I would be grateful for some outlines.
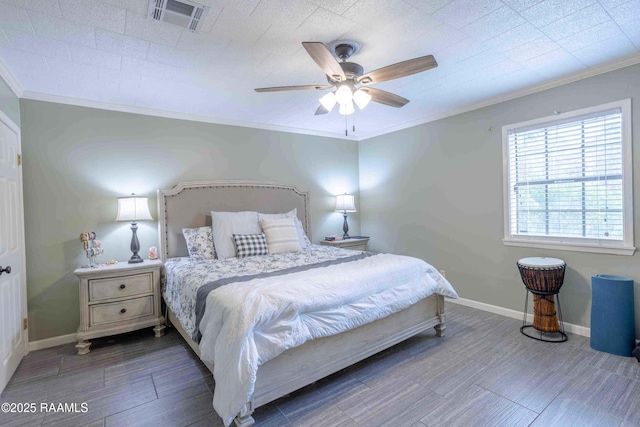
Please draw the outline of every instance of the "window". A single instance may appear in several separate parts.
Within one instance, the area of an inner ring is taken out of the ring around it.
[[[633,255],[633,234],[630,99],[596,107],[503,127],[503,153],[505,190],[505,244],[511,245]]]

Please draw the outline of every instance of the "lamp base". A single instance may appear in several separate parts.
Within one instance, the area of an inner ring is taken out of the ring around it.
[[[128,263],[141,263],[144,261],[138,254],[134,254],[128,261]]]
[[[137,223],[133,222],[131,227],[132,233],[132,238],[130,248],[132,252],[132,256],[127,263],[142,263],[143,259],[138,255],[140,248],[139,242],[137,236]]]
[[[347,239],[351,236],[348,235],[348,228],[349,230],[347,219],[347,213],[345,210],[343,213],[344,218],[343,229],[344,234],[343,235],[343,239]]]

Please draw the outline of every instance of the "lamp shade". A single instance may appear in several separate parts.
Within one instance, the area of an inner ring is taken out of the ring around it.
[[[337,102],[336,99],[334,92],[330,92],[325,95],[319,99],[320,102],[325,109],[330,112],[333,108]]]
[[[135,222],[141,220],[153,220],[148,207],[148,198],[131,196],[132,197],[124,197],[118,198],[118,208],[116,221],[120,221]]]
[[[337,102],[338,103],[342,105],[349,103],[352,101],[352,95],[353,97],[352,90],[347,85],[343,85],[339,87],[335,93],[335,98]]]
[[[354,101],[360,110],[364,109],[368,104],[372,98],[371,96],[366,90],[362,89],[358,89],[354,94],[353,97],[353,101]]]
[[[345,212],[357,212],[355,205],[355,199],[354,195],[344,194],[336,196],[336,206],[335,210]]]
[[[349,115],[354,113],[355,112],[354,103],[351,101],[347,102],[349,103],[344,104],[340,104],[339,109],[339,113],[343,115]]]

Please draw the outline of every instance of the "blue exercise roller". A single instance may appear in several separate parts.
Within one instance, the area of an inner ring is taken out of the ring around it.
[[[634,282],[631,278],[613,275],[594,275],[592,279],[591,339],[590,344],[593,349],[621,356],[631,357],[635,344],[635,319],[634,296]]]

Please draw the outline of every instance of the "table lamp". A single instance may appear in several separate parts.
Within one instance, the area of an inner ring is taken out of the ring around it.
[[[130,248],[133,254],[127,263],[140,263],[144,261],[138,254],[140,247],[139,241],[137,237],[137,221],[144,220],[153,220],[148,207],[148,199],[145,197],[137,197],[133,194],[129,197],[122,197],[118,198],[118,208],[116,221],[124,221],[131,222],[132,238]]]
[[[344,233],[343,235],[343,239],[349,238],[348,231],[347,212],[357,212],[355,206],[355,199],[354,195],[346,194],[339,195],[336,196],[336,206],[335,210],[343,212],[344,219],[343,228]]]

